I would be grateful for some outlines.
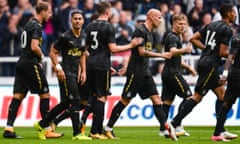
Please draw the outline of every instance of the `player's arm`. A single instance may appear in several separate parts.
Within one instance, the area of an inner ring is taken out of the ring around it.
[[[192,51],[192,47],[193,46],[189,45],[186,47],[178,49],[175,47],[170,48],[170,53],[173,55],[171,56],[176,56],[181,55],[185,53],[190,53]]]
[[[143,38],[139,37],[137,38],[133,38],[129,44],[123,45],[118,45],[115,43],[109,43],[108,45],[111,52],[113,53],[125,51],[135,47],[143,42]]]
[[[62,81],[66,79],[65,73],[62,68],[62,67],[58,61],[58,56],[60,55],[60,51],[55,48],[56,47],[52,45],[50,49],[49,55],[53,66],[53,68],[57,75],[58,79]]]
[[[32,52],[36,55],[42,60],[44,56],[42,52],[40,47],[39,46],[39,40],[37,39],[32,39],[31,42],[31,48]]]
[[[235,58],[235,54],[229,54],[227,59],[226,60],[225,64],[224,65],[224,69],[221,75],[220,74],[220,78],[219,83],[221,84],[225,84],[226,80],[227,82],[228,71],[232,63],[232,62]]]
[[[219,52],[219,56],[222,57],[223,57],[227,58],[229,53],[228,50],[228,45],[224,44],[220,44]]]
[[[193,68],[188,64],[183,61],[181,62],[181,66],[185,68],[194,76],[198,75],[197,74],[196,70]]]
[[[167,59],[170,59],[172,55],[170,54],[172,53],[168,52],[158,53],[146,50],[144,46],[139,46],[138,49],[139,55],[145,57],[159,57]]]
[[[205,49],[206,46],[200,41],[201,37],[201,36],[200,32],[195,32],[192,37],[191,37],[189,41],[196,47],[202,50]]]
[[[79,74],[78,81],[82,83],[80,84],[83,85],[86,81],[86,61],[88,53],[87,51],[84,51],[80,58],[79,68],[80,72]]]
[[[234,61],[236,56],[238,53],[240,46],[240,39],[238,37],[234,37],[231,41],[230,48],[231,46],[229,54],[224,65],[224,68],[221,79],[224,80],[224,79],[226,80],[228,73],[228,71],[230,67],[231,66],[233,61]]]
[[[56,71],[61,70],[57,68],[57,65],[60,65],[58,61],[58,57],[60,52],[56,49],[55,50],[54,46],[51,46],[49,54],[53,67],[55,72],[58,72]]]

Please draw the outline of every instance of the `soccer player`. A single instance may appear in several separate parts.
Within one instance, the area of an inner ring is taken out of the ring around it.
[[[173,23],[172,31],[168,33],[165,39],[164,45],[165,49],[166,52],[170,52],[172,55],[171,59],[166,59],[164,67],[162,74],[162,87],[163,85],[162,93],[163,109],[167,118],[168,117],[169,109],[175,97],[176,94],[184,99],[185,99],[193,95],[186,81],[183,77],[181,73],[181,67],[185,67],[188,70],[194,75],[196,75],[196,71],[186,63],[181,60],[181,55],[185,53],[189,53],[193,50],[191,44],[186,47],[182,47],[182,43],[181,36],[184,32],[186,29],[188,21],[186,16],[183,14],[176,14],[178,15],[173,15],[172,19]],[[189,136],[189,134],[179,125],[176,130],[177,131],[177,135],[184,135]],[[165,130],[164,126],[161,125],[159,136],[169,136],[168,131]]]
[[[105,103],[109,94],[109,89],[111,84],[110,81],[110,69],[111,61],[110,59],[111,53],[124,51],[132,48],[139,44],[144,40],[141,38],[134,38],[129,44],[120,46],[116,45],[115,35],[115,31],[112,25],[108,21],[112,14],[111,11],[111,5],[107,2],[100,2],[97,6],[97,11],[99,15],[97,19],[88,25],[86,29],[87,38],[86,39],[86,43],[89,53],[87,64],[87,86],[89,90],[93,92],[93,95],[97,97],[97,99],[92,108],[93,110],[93,121],[89,136],[95,139],[107,139],[102,134],[101,136],[102,131],[104,116],[104,109]]]
[[[124,109],[137,94],[138,93],[142,99],[150,98],[153,104],[154,113],[161,125],[165,125],[166,128],[169,129],[168,125],[166,122],[166,118],[162,107],[162,103],[161,99],[159,95],[149,67],[149,57],[154,57],[171,58],[171,54],[169,52],[161,53],[152,52],[153,44],[152,30],[158,27],[161,22],[162,16],[160,11],[156,9],[150,9],[147,13],[147,17],[145,23],[136,29],[132,37],[140,37],[144,38],[144,42],[140,45],[137,46],[133,49],[131,51],[130,61],[129,61],[126,74],[127,75],[127,79],[122,92],[121,98],[118,102],[114,107],[111,114],[110,118],[105,128],[105,134],[108,138],[115,139],[116,137],[113,132],[113,127],[119,117],[121,113]],[[173,140],[177,140],[176,134],[170,131],[170,135]]]
[[[43,119],[45,117],[49,109],[49,98],[50,98],[48,82],[47,82],[42,66],[42,61],[44,56],[41,50],[42,38],[42,23],[47,21],[52,14],[51,7],[49,3],[45,2],[39,2],[36,7],[36,16],[26,24],[22,33],[21,37],[21,41],[22,53],[16,65],[16,74],[14,84],[14,89],[13,91],[14,95],[8,109],[8,114],[7,125],[4,130],[3,137],[6,138],[23,138],[17,135],[13,128],[13,125],[17,115],[18,110],[22,101],[26,96],[26,95],[29,90],[33,93],[37,93],[40,98],[40,112]],[[51,129],[48,129],[43,135],[50,138],[55,137],[59,137],[62,135],[57,133],[53,133]]]
[[[61,95],[61,99],[60,103],[55,106],[49,113],[47,116],[40,121],[35,123],[34,126],[39,132],[38,133],[39,139],[46,139],[44,133],[45,129],[44,128],[48,127],[50,122],[58,115],[64,111],[68,109],[70,114],[71,122],[72,120],[73,135],[72,140],[90,140],[92,139],[80,133],[80,121],[79,117],[80,106],[80,102],[79,85],[83,85],[86,80],[86,64],[85,41],[85,37],[82,28],[84,21],[81,11],[76,10],[71,13],[71,21],[72,29],[65,32],[58,40],[50,51],[50,56],[56,73],[59,81],[60,91]],[[61,65],[58,61],[58,56],[61,52],[62,58],[62,62]]]
[[[227,86],[227,88],[225,94],[222,108],[221,108],[217,117],[217,121],[216,125],[215,130],[212,137],[210,138],[214,141],[229,141],[229,139],[233,139],[238,137],[238,135],[236,134],[230,134],[224,129],[224,125],[227,117],[227,114],[232,107],[236,100],[239,96],[240,92],[240,77],[239,79],[240,73],[240,35],[237,35],[232,38],[230,46],[230,51],[227,59],[225,63],[225,66],[221,79],[222,82],[228,81]]]
[[[193,35],[190,40],[194,46],[198,47],[198,48],[202,49],[202,54],[198,63],[198,67],[197,69],[199,76],[195,88],[194,95],[182,102],[180,109],[177,114],[173,119],[170,124],[171,126],[175,127],[180,125],[183,118],[189,114],[192,110],[201,100],[205,96],[209,90],[212,90],[216,95],[218,99],[216,103],[216,115],[218,116],[220,108],[221,108],[224,96],[225,91],[224,84],[219,83],[219,77],[218,70],[221,65],[221,57],[228,57],[228,46],[231,36],[232,38],[233,33],[230,26],[235,21],[236,15],[235,11],[233,9],[233,5],[229,4],[222,4],[219,10],[223,20],[211,23],[200,30]]]

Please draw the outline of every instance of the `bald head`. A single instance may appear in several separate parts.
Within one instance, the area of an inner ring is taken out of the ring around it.
[[[157,15],[161,15],[160,11],[157,9],[152,9],[154,8],[150,9],[147,13],[147,18],[149,18]]]
[[[148,26],[151,31],[153,28],[156,28],[160,25],[162,17],[161,12],[157,9],[150,9],[147,13],[147,17],[146,22],[147,28]]]

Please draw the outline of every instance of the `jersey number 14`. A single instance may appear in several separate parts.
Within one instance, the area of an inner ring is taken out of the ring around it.
[[[205,46],[210,46],[211,50],[215,50],[214,49],[216,45],[216,40],[214,39],[216,32],[214,32],[216,31],[212,32],[209,30],[208,29],[205,42]]]

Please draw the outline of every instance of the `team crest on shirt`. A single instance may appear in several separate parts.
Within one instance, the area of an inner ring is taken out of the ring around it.
[[[75,43],[73,41],[69,41],[69,43],[73,45]]]
[[[150,42],[146,42],[145,46],[146,48],[146,50],[151,51],[152,51],[152,43]]]

